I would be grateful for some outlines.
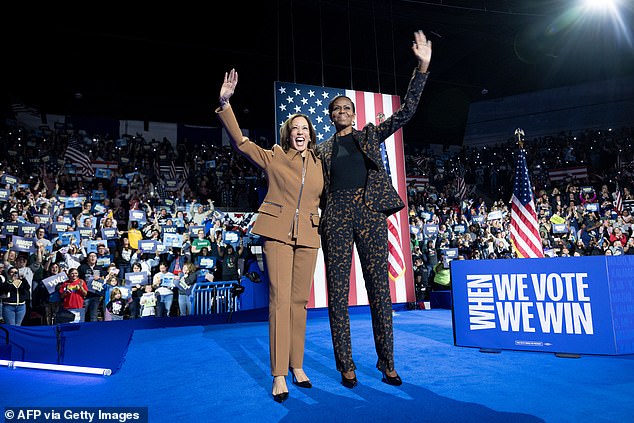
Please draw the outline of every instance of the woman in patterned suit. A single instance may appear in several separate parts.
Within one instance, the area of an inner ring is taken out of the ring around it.
[[[313,151],[316,140],[315,131],[309,117],[299,114],[292,115],[280,128],[280,144],[270,149],[261,148],[242,134],[229,102],[238,81],[238,74],[233,68],[225,77],[220,92],[220,106],[216,112],[229,135],[233,147],[266,173],[268,184],[267,195],[258,210],[259,214],[251,232],[265,238],[263,250],[270,282],[269,307],[269,331],[271,372],[274,378],[272,392],[274,399],[280,403],[289,397],[285,377],[291,371],[294,385],[309,389],[313,385],[302,369],[303,362],[307,312],[306,308],[310,293],[320,242],[318,230],[320,196],[323,190],[323,174],[321,162]]]
[[[394,367],[392,313],[388,274],[388,248],[387,217],[403,208],[404,204],[392,185],[383,164],[380,147],[385,140],[409,121],[415,112],[428,75],[427,71],[431,58],[431,44],[422,31],[416,31],[412,50],[418,61],[402,105],[393,115],[377,125],[369,123],[360,130],[355,129],[355,106],[351,99],[345,96],[337,96],[328,104],[329,115],[337,132],[329,139],[317,146],[316,150],[323,163],[324,177],[324,193],[321,200],[322,217],[321,232],[326,268],[330,325],[337,370],[341,372],[342,384],[350,389],[357,385],[356,370],[352,355],[348,306],[349,280],[354,243],[357,247],[371,311],[374,339],[378,359],[376,367],[382,372],[383,382],[399,386],[402,382]]]

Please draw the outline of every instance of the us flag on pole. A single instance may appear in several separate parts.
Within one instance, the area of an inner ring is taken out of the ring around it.
[[[511,208],[510,238],[517,256],[521,258],[539,258],[544,257],[541,238],[539,232],[539,225],[536,214],[532,189],[529,176],[524,148],[520,148],[517,159]]]
[[[91,165],[91,161],[89,157],[83,150],[82,146],[76,140],[72,139],[69,142],[65,152],[64,159],[74,165],[78,170],[77,172],[85,177],[94,177],[94,171]]]
[[[291,83],[276,81],[275,86],[276,123],[278,128],[293,113],[302,113],[310,117],[317,135],[317,143],[323,142],[334,134],[334,127],[331,123],[328,113],[328,103],[338,95],[346,95],[354,101],[356,110],[356,129],[360,129],[370,122],[378,125],[385,118],[389,118],[400,106],[400,100],[398,96]],[[415,301],[407,211],[407,207],[388,219],[389,256],[388,260],[391,296],[394,303],[410,302]],[[384,142],[384,164],[394,186],[407,206],[404,154],[402,131],[399,130]],[[327,307],[327,298],[325,272],[322,250],[320,248],[314,278],[314,282],[308,307],[314,308]],[[368,300],[359,259],[355,248],[350,278],[350,305],[368,305]],[[279,131],[276,131],[276,139],[279,145]]]
[[[623,211],[623,200],[622,196],[621,191],[619,188],[618,183],[616,186],[616,192],[613,194],[614,198],[614,208],[617,213],[621,214]]]

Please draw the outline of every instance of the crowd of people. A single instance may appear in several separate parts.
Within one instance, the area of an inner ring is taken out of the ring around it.
[[[122,156],[131,160],[113,169],[108,178],[83,179],[74,167],[63,166],[61,154],[71,138],[82,135],[66,128],[46,134],[7,124],[2,135],[8,153],[2,160],[2,187],[0,205],[3,220],[2,245],[4,259],[1,277],[8,284],[11,280],[10,267],[16,267],[31,289],[29,312],[36,311],[50,324],[53,320],[53,304],[62,303],[55,293],[49,304],[42,288],[36,291],[42,279],[73,267],[77,269],[91,256],[88,249],[100,254],[96,241],[101,240],[106,254],[119,270],[116,279],[120,285],[137,257],[138,240],[162,240],[164,226],[175,226],[174,232],[183,235],[185,244],[180,256],[200,253],[218,258],[216,264],[221,265],[222,230],[210,231],[211,226],[243,235],[247,232],[246,222],[224,221],[222,210],[257,211],[259,199],[257,187],[266,185],[263,175],[230,148],[216,148],[217,167],[206,168],[193,159],[189,179],[197,183],[185,183],[177,192],[162,196],[159,188],[161,175],[149,170],[166,158],[189,157],[183,148],[173,148],[170,142],[146,141],[136,137]],[[446,252],[467,259],[514,258],[509,234],[511,185],[516,143],[510,140],[495,146],[463,148],[455,152],[442,154],[410,149],[406,151],[407,174],[411,176],[426,175],[428,184],[408,187],[408,198],[414,271],[419,301],[427,297],[433,286],[450,289],[441,265],[449,261]],[[561,256],[634,254],[632,231],[633,178],[632,127],[615,130],[586,130],[577,134],[565,133],[529,140],[526,145],[545,256]],[[111,319],[106,306],[110,300],[105,290],[96,297],[90,289],[84,300],[90,311],[80,317],[87,320]],[[110,160],[113,142],[105,136],[91,136],[97,159]],[[550,180],[548,169],[581,167],[588,169],[582,176]],[[23,252],[9,241],[19,230],[22,238],[35,237],[37,248]],[[150,279],[157,272],[161,261],[171,264],[172,256],[166,252],[150,263]],[[68,233],[80,233],[73,242],[58,233],[53,223],[66,224]],[[141,306],[135,302],[124,309],[125,317],[138,317]],[[455,180],[461,175],[470,189],[461,197]],[[116,238],[103,239],[103,229],[116,228]],[[14,306],[22,302],[4,295],[3,303]],[[223,195],[223,187],[241,187],[230,196]],[[145,222],[129,218],[138,210],[145,215]],[[185,230],[191,225],[202,228],[190,234]],[[100,259],[101,272],[105,272],[107,261]],[[128,180],[127,186],[115,183],[123,177]],[[234,203],[225,203],[226,198],[243,199]],[[621,197],[619,209],[615,203],[617,191]],[[237,191],[249,192],[251,198],[239,195]],[[230,277],[217,272],[217,280]],[[238,254],[238,244],[229,249]],[[12,292],[24,290],[16,286]],[[169,303],[159,302],[161,308]]]
[[[529,160],[528,167],[535,193],[534,202],[544,254],[549,257],[634,254],[634,238],[633,217],[634,199],[631,190],[634,185],[634,170],[632,152],[633,128],[603,130],[589,129],[576,134],[564,133],[534,139],[524,144]],[[515,258],[509,229],[511,217],[510,208],[517,141],[510,140],[495,146],[463,148],[440,162],[437,156],[409,152],[408,159],[410,174],[429,175],[429,183],[418,187],[411,185],[408,189],[412,255],[418,300],[427,299],[432,289],[446,290],[451,288],[449,266],[452,259],[484,259]],[[461,177],[469,189],[460,191],[458,181]]]
[[[74,167],[63,166],[61,154],[71,138],[83,136],[67,128],[45,133],[7,124],[1,137],[8,150],[2,161],[0,204],[3,219],[1,276],[5,287],[3,293],[3,310],[24,308],[24,313],[14,312],[15,322],[26,318],[30,325],[32,312],[48,324],[53,322],[57,306],[79,309],[77,296],[46,292],[40,281],[75,267],[80,280],[86,281],[86,262],[97,258],[101,284],[105,281],[110,263],[119,271],[110,281],[125,286],[125,276],[135,262],[144,265],[151,281],[163,262],[169,267],[176,257],[182,273],[184,258],[200,255],[215,257],[216,281],[232,277],[222,273],[222,252],[250,254],[235,242],[223,246],[223,233],[247,234],[248,219],[242,222],[227,221],[220,210],[233,209],[249,213],[257,210],[259,199],[257,187],[266,185],[263,175],[230,148],[216,148],[217,166],[209,169],[192,160],[189,179],[197,183],[187,183],[171,195],[160,194],[161,175],[151,171],[162,159],[182,157],[170,142],[146,141],[136,137],[122,156],[131,160],[114,168],[108,178],[82,178]],[[517,144],[513,140],[493,146],[464,148],[453,153],[433,153],[429,151],[405,151],[408,176],[426,175],[428,184],[407,187],[411,233],[412,262],[419,301],[427,297],[432,288],[451,289],[443,269],[451,259],[446,254],[465,259],[514,258],[509,232],[511,183]],[[611,255],[634,254],[634,241],[632,225],[633,187],[632,127],[615,130],[587,130],[577,134],[557,134],[528,141],[526,146],[545,256]],[[131,319],[141,315],[140,292],[122,292],[127,303],[122,313],[108,311],[112,284],[104,283],[104,288],[98,295],[89,288],[83,299],[85,313],[77,318],[85,320],[108,320],[119,314]],[[169,249],[157,255],[139,254],[139,240],[162,240],[166,228],[182,236],[183,247]],[[113,142],[105,136],[91,136],[96,159],[108,160]],[[548,169],[586,167],[586,175],[550,180]],[[461,175],[471,190],[461,197],[455,179]],[[153,315],[164,315],[171,302],[166,294]],[[36,242],[27,249],[11,241],[14,235],[21,241],[32,237]],[[230,196],[223,195],[223,187],[241,187]],[[12,268],[17,268],[20,281],[13,281]],[[187,314],[187,308],[180,307],[171,314]],[[140,211],[146,220],[135,220],[134,213]],[[128,185],[117,185],[117,179],[126,178]],[[238,191],[250,192],[250,198],[238,195]],[[112,238],[108,238],[108,228],[116,229]],[[24,284],[29,285],[29,295],[25,298]],[[227,198],[244,200],[225,204]],[[60,234],[60,228],[76,236]],[[616,193],[622,198],[617,206]],[[135,151],[144,151],[138,158]]]

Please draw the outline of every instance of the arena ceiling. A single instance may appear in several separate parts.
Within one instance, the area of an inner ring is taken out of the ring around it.
[[[410,48],[414,30],[422,29],[433,42],[431,77],[418,113],[406,130],[406,140],[419,144],[437,143],[460,144],[469,106],[472,102],[579,83],[623,77],[634,74],[633,29],[634,11],[622,1],[620,16],[608,13],[590,15],[573,0],[524,1],[516,0],[317,0],[275,0],[255,2],[218,2],[197,6],[171,4],[163,8],[157,5],[136,9],[106,4],[96,9],[50,10],[24,11],[4,25],[6,103],[23,102],[50,113],[86,114],[127,119],[218,125],[213,113],[224,72],[235,66],[241,78],[233,103],[243,127],[275,129],[273,109],[273,83],[277,80],[403,95],[415,63]]]

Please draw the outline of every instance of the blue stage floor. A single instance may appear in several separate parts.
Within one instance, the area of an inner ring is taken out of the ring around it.
[[[334,365],[328,320],[324,313],[311,313],[308,322],[304,369],[313,382],[313,389],[297,389],[288,378],[290,398],[282,404],[275,403],[270,394],[272,379],[269,371],[267,322],[242,322],[135,330],[120,368],[111,376],[90,376],[38,370],[0,368],[0,401],[4,407],[76,407],[83,406],[148,407],[149,422],[336,422],[620,422],[632,422],[634,414],[634,356],[583,356],[579,358],[559,358],[549,353],[506,351],[496,354],[482,353],[478,349],[453,346],[451,310],[439,310],[400,311],[394,316],[396,365],[405,383],[399,387],[384,385],[377,370],[369,313],[351,313],[354,358],[357,364],[358,387],[352,390],[343,387]],[[92,354],[110,354],[107,349]]]

